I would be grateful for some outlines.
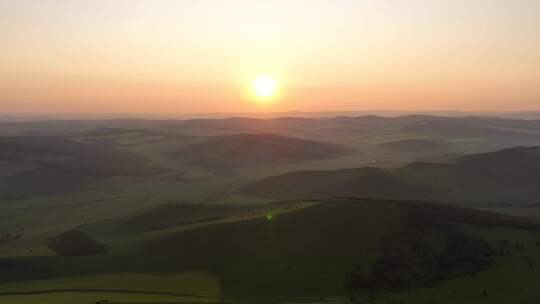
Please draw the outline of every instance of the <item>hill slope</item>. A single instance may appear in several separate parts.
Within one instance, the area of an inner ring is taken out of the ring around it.
[[[379,147],[388,150],[407,153],[408,152],[418,152],[425,151],[442,150],[445,146],[443,143],[432,140],[418,139],[405,139],[403,140],[389,141],[379,144]]]
[[[426,200],[480,204],[537,204],[540,190],[540,147],[517,147],[494,152],[463,157],[452,163],[415,163],[396,169],[365,168],[330,171],[300,171],[263,179],[246,186],[240,191],[251,195],[277,197],[323,197],[342,196]]]
[[[240,297],[251,297],[259,303],[263,298],[284,295],[300,296],[304,294],[319,295],[344,293],[343,286],[346,274],[356,268],[370,269],[388,255],[405,257],[409,262],[418,254],[416,246],[423,248],[446,242],[447,238],[465,245],[456,252],[466,251],[474,256],[461,256],[462,261],[452,268],[452,275],[442,271],[436,279],[429,274],[418,274],[436,282],[447,277],[460,276],[467,259],[475,260],[471,266],[479,271],[491,267],[492,253],[487,253],[486,261],[481,261],[485,248],[490,248],[484,240],[466,236],[470,225],[492,236],[497,236],[491,231],[497,227],[510,227],[515,229],[536,230],[540,228],[537,222],[439,204],[401,201],[342,199],[325,200],[311,207],[277,216],[270,220],[264,218],[225,224],[219,224],[157,237],[144,243],[145,256],[159,254],[163,259],[192,267],[217,267],[223,275],[225,295],[229,299]],[[454,258],[450,252],[448,259]]]
[[[367,289],[371,289],[385,302],[385,297],[412,297],[418,292],[422,296],[424,286],[438,284],[440,288],[429,288],[430,296],[444,297],[448,290],[456,289],[458,294],[439,303],[478,303],[482,298],[482,288],[491,292],[503,290],[507,300],[515,292],[512,280],[524,285],[517,291],[523,293],[523,286],[532,287],[540,280],[540,274],[530,270],[528,264],[540,257],[540,252],[535,244],[540,227],[539,222],[441,204],[407,201],[348,199],[322,200],[307,207],[269,217],[263,217],[203,225],[190,229],[156,231],[137,238],[130,231],[123,242],[121,233],[110,239],[94,233],[93,238],[106,244],[111,252],[90,256],[0,260],[8,268],[0,277],[1,281],[24,280],[40,278],[60,278],[93,274],[136,273],[174,273],[209,270],[219,274],[223,293],[222,302],[258,303],[315,302],[329,296],[338,296],[341,302],[352,293],[362,301],[368,301]],[[377,277],[368,288],[350,281],[362,269],[370,280]],[[387,286],[396,283],[395,276],[408,278],[409,288],[404,285]],[[135,216],[132,221],[148,222],[148,217]],[[481,286],[479,291],[468,293],[469,286]],[[485,280],[485,276],[496,276],[499,280]],[[398,265],[390,270],[384,265]],[[507,272],[506,266],[515,272]],[[471,271],[475,276],[466,276]]]
[[[213,136],[205,138],[198,142],[186,146],[178,150],[176,156],[189,159],[191,165],[207,169],[217,173],[221,173],[228,172],[237,168],[254,165],[259,165],[280,164],[333,158],[346,155],[351,153],[352,149],[339,145],[314,141],[267,134],[237,134],[233,135]]]
[[[164,169],[150,164],[148,159],[132,152],[96,143],[85,142],[67,137],[55,136],[21,136],[17,137],[0,137],[0,169],[8,166],[12,167],[16,165],[21,166],[21,170],[15,170],[8,175],[0,177],[0,198],[15,198],[50,193],[57,193],[73,191],[82,187],[91,181],[116,175],[141,176],[153,175],[164,171]]]

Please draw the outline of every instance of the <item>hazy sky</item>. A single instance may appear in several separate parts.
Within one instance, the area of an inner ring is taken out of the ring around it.
[[[145,113],[282,111],[289,110],[315,111],[368,110],[540,110],[540,0],[278,0],[215,0],[0,0],[0,112],[132,112]],[[273,75],[280,89],[271,104],[259,105],[248,90],[252,79],[262,72]]]

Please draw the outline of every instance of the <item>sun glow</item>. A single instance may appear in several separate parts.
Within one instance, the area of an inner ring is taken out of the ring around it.
[[[260,74],[262,75],[258,75],[253,81],[252,84],[252,88],[256,96],[264,98],[270,97],[275,94],[276,86],[276,82],[270,75],[264,74]]]

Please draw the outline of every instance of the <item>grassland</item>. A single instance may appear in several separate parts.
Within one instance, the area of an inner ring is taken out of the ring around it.
[[[370,165],[391,168],[419,157],[441,157],[449,153],[480,152],[520,143],[530,144],[539,143],[540,124],[467,118],[453,119],[415,116],[392,119],[376,117],[319,119],[150,121],[56,122],[5,126],[0,132],[11,136],[0,144],[13,143],[13,136],[46,135],[44,141],[22,139],[14,140],[26,150],[17,160],[4,150],[0,164],[0,191],[18,182],[18,190],[40,186],[53,190],[20,197],[0,195],[0,303],[45,303],[88,304],[107,299],[112,303],[185,303],[189,302],[266,303],[536,303],[540,297],[536,287],[540,280],[540,255],[536,222],[458,208],[434,208],[431,204],[385,200],[321,199],[319,193],[310,193],[311,200],[302,200],[297,192],[287,202],[276,202],[274,198],[255,197],[236,191],[252,181],[300,170],[333,170]],[[472,276],[457,275],[437,282],[432,287],[418,286],[411,290],[377,291],[373,300],[366,290],[353,291],[343,288],[346,274],[358,268],[371,269],[384,253],[384,246],[390,238],[393,248],[406,251],[425,237],[440,242],[447,226],[486,241],[496,250],[504,240],[511,243],[510,253],[493,257],[493,264]],[[247,146],[236,141],[221,144],[223,151],[203,145],[216,139],[238,138],[238,133],[269,134],[298,138],[301,143],[316,141],[331,142],[330,146],[351,146],[356,153],[329,159],[290,157],[289,152],[303,154],[306,147],[297,148],[272,142],[246,162],[252,166],[243,166],[241,156],[226,174],[216,174],[214,168],[191,162],[203,152],[223,162]],[[105,253],[89,256],[61,257],[46,248],[48,238],[74,228],[82,230],[110,249]],[[367,185],[402,197],[406,192],[384,174],[369,175],[339,188],[331,196],[342,196]],[[508,199],[507,204],[475,207],[517,215],[540,214],[535,206],[512,206],[517,201]],[[442,181],[402,171],[397,177],[430,182],[428,187],[439,186]],[[314,192],[327,190],[335,180],[323,176],[315,178],[321,183],[305,187]],[[473,184],[474,178],[463,178],[460,170],[445,170],[443,182],[457,176],[463,184]],[[290,179],[282,187],[302,188],[297,179]],[[422,149],[426,143],[437,142],[437,149]],[[519,166],[521,173],[529,170],[528,164]],[[42,181],[61,183],[58,188]],[[107,166],[112,162],[120,162],[123,166]],[[419,214],[419,210],[433,211]],[[379,168],[372,172],[385,172]]]
[[[113,290],[128,290],[201,295],[214,299],[218,293],[224,303],[427,303],[476,303],[481,300],[497,303],[507,303],[520,297],[521,303],[534,303],[538,296],[533,290],[540,277],[536,264],[540,259],[538,222],[444,205],[412,202],[345,199],[336,199],[319,202],[284,202],[271,207],[261,204],[261,212],[253,210],[247,212],[238,207],[218,209],[219,218],[204,218],[195,223],[191,222],[198,213],[183,213],[194,206],[172,206],[168,204],[139,213],[127,218],[131,230],[107,229],[127,223],[125,218],[116,223],[87,225],[86,230],[99,240],[107,243],[111,251],[103,255],[63,258],[26,258],[9,264],[4,260],[4,269],[10,269],[1,277],[0,293],[62,289],[66,291],[31,295],[4,295],[4,299],[23,301],[63,301],[69,299],[85,303],[106,298],[116,303],[212,302],[207,300],[182,298],[174,295],[120,293]],[[344,288],[345,275],[358,267],[369,269],[384,252],[387,240],[391,240],[392,248],[404,250],[424,238],[438,240],[446,227],[453,227],[472,237],[484,239],[498,252],[501,242],[510,241],[505,255],[496,255],[492,266],[471,276],[459,276],[436,282],[435,286],[388,292],[377,292],[374,300],[370,300],[367,291],[351,291]],[[176,221],[173,226],[150,229],[162,213],[172,213],[191,221]],[[14,282],[8,277],[10,272],[22,273],[32,269]],[[109,291],[70,292],[64,289],[104,289]],[[132,226],[134,220],[147,223]],[[490,298],[485,300],[484,289]],[[515,279],[522,283],[508,283]]]
[[[9,283],[0,285],[0,302],[5,303],[96,303],[100,301],[107,303],[219,303],[221,296],[221,290],[219,278],[215,275],[208,273],[159,274],[118,273],[114,274],[94,275]]]

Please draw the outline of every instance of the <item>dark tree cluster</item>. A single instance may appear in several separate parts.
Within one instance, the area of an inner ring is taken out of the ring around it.
[[[419,286],[431,286],[439,281],[456,276],[468,274],[473,275],[479,271],[489,268],[493,261],[494,252],[490,246],[485,240],[468,236],[456,231],[447,231],[445,235],[444,247],[438,249],[427,241],[415,246],[411,246],[411,250],[406,252],[397,250],[392,253],[387,253],[380,257],[369,272],[365,273],[358,269],[346,275],[345,282],[345,288],[351,290],[368,289],[371,295],[377,290],[393,290],[408,289]]]
[[[99,243],[84,232],[76,230],[71,230],[62,233],[54,237],[50,238],[47,245],[52,250],[59,255],[64,256],[80,256],[98,254],[107,252],[107,247],[104,245]]]

